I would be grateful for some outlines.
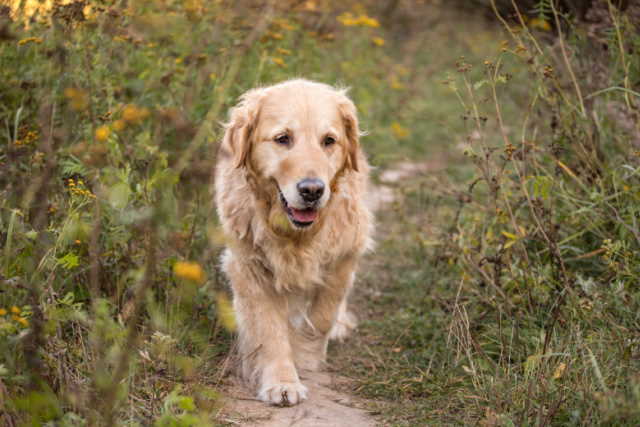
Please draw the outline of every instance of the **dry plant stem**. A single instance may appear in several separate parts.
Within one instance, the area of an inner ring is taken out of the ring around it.
[[[488,148],[485,143],[480,116],[475,98],[473,89],[468,79],[464,76],[463,80],[468,93],[468,95],[471,100],[471,105],[473,109],[473,116],[477,131],[480,135],[480,142],[482,146],[483,153],[483,157],[478,165],[483,175],[483,177],[487,185],[491,190],[493,206],[492,207],[494,211],[497,209],[497,201],[495,193],[492,186],[491,171],[490,165],[485,154],[488,153]]]
[[[512,6],[513,6],[521,26],[526,32],[528,36],[532,41],[538,52],[543,57],[543,52],[540,46],[529,30],[517,4],[515,0],[511,0]],[[498,15],[498,12],[495,6],[495,2],[496,1],[492,0],[492,5],[495,13]],[[506,21],[500,17],[501,22],[506,25]],[[513,36],[513,33],[507,25],[507,27]]]
[[[512,5],[518,18],[520,25],[527,37],[534,45],[540,57],[545,57],[545,55],[537,40],[527,26],[523,16],[515,0],[512,0]],[[522,38],[514,32],[503,17],[499,13],[494,3],[494,0],[492,0],[493,9],[495,14],[510,34],[514,40],[523,45]],[[571,105],[567,97],[555,78],[554,79],[554,84],[560,97],[569,105]],[[534,71],[537,76],[540,77],[542,73],[540,72],[538,67],[536,67]],[[532,55],[531,60],[537,59],[537,57]],[[541,63],[537,62],[538,66]]]
[[[573,68],[569,59],[565,43],[564,42],[564,36],[562,32],[561,25],[558,12],[557,11],[554,0],[551,0],[549,3],[552,9],[558,33],[558,41],[560,45],[561,50],[564,61],[571,78],[573,84],[579,101],[580,109],[583,118],[586,118],[587,116],[583,98],[581,90],[576,77],[574,73]]]
[[[486,282],[490,284],[500,295],[509,308],[512,309],[513,305],[507,297],[503,290],[498,285],[491,276],[472,259],[468,257],[465,257],[467,264],[472,266],[483,278]]]
[[[527,189],[524,176],[517,164],[514,164],[514,168],[517,172],[522,191],[526,198],[532,216],[539,230],[543,235],[552,254],[560,270],[564,288],[557,300],[550,321],[545,329],[546,330],[543,354],[547,351],[552,331],[559,316],[559,311],[564,302],[567,292],[571,291],[564,261],[556,243],[547,233],[537,213],[530,195]],[[551,2],[559,34],[559,39],[564,60],[569,71],[579,99],[583,116],[586,116],[582,95],[569,61],[565,48],[558,15],[553,0]],[[495,74],[492,83],[492,93],[501,132],[505,145],[509,143],[508,137],[505,130],[495,88]],[[496,14],[503,23],[509,28],[506,22],[499,14],[495,6],[494,0],[492,0],[492,5]],[[523,19],[516,5],[512,2],[523,25],[525,27]],[[539,52],[542,53],[534,37],[530,36]],[[515,220],[512,213],[510,213],[515,227]]]
[[[142,319],[145,309],[145,299],[146,293],[152,283],[155,274],[156,252],[156,234],[153,222],[147,224],[147,236],[146,261],[145,272],[142,281],[137,288],[134,301],[134,308],[128,324],[126,341],[121,351],[110,385],[105,391],[103,396],[96,396],[100,401],[98,407],[103,408],[103,413],[105,425],[109,426],[113,425],[116,408],[116,401],[118,388],[128,369],[131,355],[135,352],[139,334],[139,324]]]
[[[193,155],[206,141],[208,136],[213,133],[213,124],[219,119],[225,98],[224,96],[235,81],[240,70],[240,66],[246,54],[255,42],[264,32],[273,18],[274,8],[275,1],[271,0],[267,4],[261,19],[255,26],[251,32],[244,40],[229,66],[224,79],[218,89],[219,94],[216,100],[207,113],[202,123],[195,136],[180,158],[174,170],[178,175],[187,167]]]
[[[28,189],[22,201],[23,210],[31,210],[33,228],[39,231],[46,229],[47,215],[46,195],[50,179],[56,167],[53,144],[53,126],[55,114],[55,106],[45,105],[40,109],[39,118],[40,124],[43,131],[43,138],[39,148],[45,153],[45,167],[40,179],[34,182]],[[31,367],[34,374],[29,379],[31,388],[37,388],[40,381],[43,377],[43,368],[39,353],[40,349],[44,346],[43,329],[44,316],[40,304],[40,300],[42,291],[41,287],[40,268],[36,268],[29,280],[29,297],[33,312],[31,323],[31,329],[25,340],[25,357],[27,365]],[[45,251],[44,247],[40,246],[36,253],[36,258],[40,258],[39,267],[43,265],[50,251]],[[34,200],[38,201],[37,209],[32,211]]]
[[[620,58],[622,66],[624,73],[624,79],[623,79],[625,91],[624,92],[625,102],[628,109],[632,108],[631,102],[629,96],[630,93],[632,93],[629,82],[629,67],[626,62],[626,57],[624,45],[622,35],[620,29],[619,17],[614,13],[614,8],[611,0],[607,0],[608,8],[610,15],[616,31],[616,36],[620,53]]]
[[[100,252],[99,243],[101,228],[101,218],[100,197],[96,197],[94,200],[94,217],[93,230],[90,239],[89,246],[90,268],[90,290],[92,295],[91,298],[94,305],[99,296],[100,287],[99,278],[100,273],[99,250]]]
[[[493,76],[491,76],[491,84],[492,94],[499,126],[500,130],[505,146],[505,148],[511,144],[505,127],[497,95],[496,86],[495,82],[498,74],[499,62],[495,68],[495,72]],[[510,204],[508,202],[507,196],[503,194],[505,205],[507,207],[512,225],[516,233],[520,234],[516,219]],[[514,162],[514,168],[518,174],[519,181],[523,189],[526,189],[525,179],[523,174]],[[530,263],[529,257],[526,249],[522,251],[524,253],[527,263]],[[523,152],[524,150],[524,136],[523,138]],[[528,194],[524,193],[527,195],[527,199],[529,199]]]
[[[524,175],[515,162],[514,164],[514,169],[518,175],[522,190],[531,208],[531,212],[540,230],[543,234],[549,245],[551,242],[540,221],[540,219],[533,208],[532,199],[526,187]],[[495,107],[502,138],[506,146],[510,143],[504,124],[499,103],[495,86],[495,79],[497,76],[497,66],[496,71],[492,79],[492,95]],[[577,178],[574,173],[571,177]],[[523,131],[523,144],[525,141]],[[563,272],[565,271],[563,263]],[[495,2],[492,0],[492,5]],[[559,37],[562,37],[561,33]],[[556,255],[560,257],[560,254]],[[579,92],[579,87],[577,89]],[[584,185],[580,182],[581,185]],[[518,14],[520,16],[519,11]]]
[[[94,219],[92,233],[90,237],[89,246],[90,269],[89,273],[91,302],[94,316],[98,316],[98,309],[97,304],[99,300],[100,285],[99,280],[100,271],[99,254],[99,241],[101,229],[100,223],[101,219],[100,198],[97,194],[94,200]],[[101,330],[96,332],[97,337],[92,349],[95,355],[104,355],[105,351],[104,344],[104,335]],[[93,367],[94,372],[104,372],[106,365],[104,358],[98,357]],[[97,424],[94,413],[87,411],[92,425]]]

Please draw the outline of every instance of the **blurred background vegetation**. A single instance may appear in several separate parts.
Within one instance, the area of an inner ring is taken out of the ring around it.
[[[222,401],[234,323],[226,286],[217,269],[217,256],[224,243],[211,200],[210,185],[215,149],[227,109],[249,88],[298,76],[350,87],[367,134],[362,143],[376,169],[373,192],[389,194],[379,213],[378,250],[365,261],[354,303],[363,325],[354,338],[330,349],[333,368],[352,379],[350,391],[364,397],[383,425],[459,424],[502,425],[637,425],[640,421],[640,230],[638,226],[640,203],[640,4],[630,0],[318,1],[185,0],[108,1],[0,0],[0,418],[2,425],[224,425]]]

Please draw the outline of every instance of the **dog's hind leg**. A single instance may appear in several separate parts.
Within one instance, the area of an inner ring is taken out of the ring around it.
[[[340,341],[342,341],[357,327],[357,318],[353,313],[347,310],[347,296],[346,294],[339,308],[337,318],[329,334],[329,339]]]

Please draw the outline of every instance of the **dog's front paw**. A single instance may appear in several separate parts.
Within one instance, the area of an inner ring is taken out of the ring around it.
[[[261,389],[258,395],[259,399],[267,403],[279,406],[293,406],[307,399],[307,389],[301,382],[297,381],[298,382],[286,382],[271,384],[265,384]]]

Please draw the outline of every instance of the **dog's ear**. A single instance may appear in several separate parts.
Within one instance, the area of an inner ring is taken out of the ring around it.
[[[264,90],[262,89],[253,89],[246,92],[240,97],[240,101],[235,107],[231,109],[229,122],[225,123],[225,131],[221,147],[222,152],[230,154],[233,158],[233,163],[236,168],[246,165],[246,161],[250,150],[260,111],[260,106]]]
[[[343,90],[339,104],[339,108],[345,130],[347,141],[347,166],[358,172],[359,141],[359,138],[361,134],[359,127],[356,108],[352,101],[347,97]]]

